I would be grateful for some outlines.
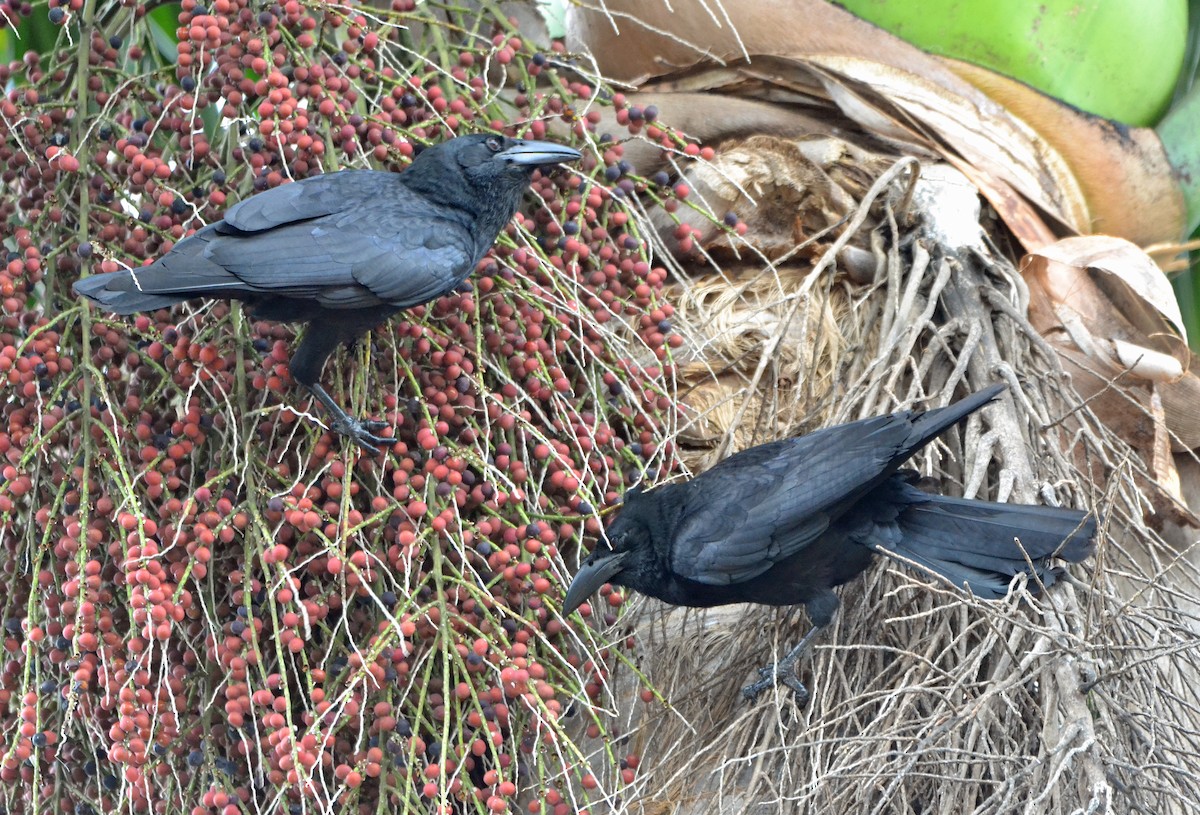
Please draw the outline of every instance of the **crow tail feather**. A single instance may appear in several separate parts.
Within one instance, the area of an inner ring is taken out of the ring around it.
[[[1052,586],[1063,574],[1054,561],[1080,562],[1092,554],[1097,530],[1097,516],[1073,509],[1031,505],[1005,504],[927,494],[896,478],[888,486],[901,494],[891,496],[899,510],[893,521],[874,524],[865,536],[855,536],[875,551],[902,561],[914,563],[961,588],[965,586],[982,599],[1004,598],[1013,577],[1022,573],[1029,575],[1035,592],[1042,586]]]

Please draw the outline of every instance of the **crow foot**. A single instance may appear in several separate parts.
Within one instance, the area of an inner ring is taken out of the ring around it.
[[[381,447],[389,447],[395,443],[395,438],[379,435],[379,433],[392,425],[383,421],[355,418],[346,413],[318,383],[306,386],[322,405],[331,418],[330,427],[333,431],[354,441],[363,449],[373,455],[378,455]]]
[[[745,686],[742,690],[743,698],[751,702],[755,701],[761,693],[777,684],[781,684],[787,687],[794,693],[796,701],[800,706],[806,705],[810,697],[809,691],[796,675],[795,666],[799,654],[790,655],[770,666],[758,669],[761,680]]]
[[[782,684],[792,690],[799,705],[806,705],[810,697],[809,691],[797,677],[795,667],[800,657],[806,653],[815,637],[821,632],[828,623],[823,620],[821,625],[816,625],[806,633],[795,647],[773,665],[759,669],[760,680],[744,687],[742,691],[743,697],[750,702],[755,701],[762,692],[778,684]]]
[[[376,445],[386,448],[395,443],[396,438],[379,435],[380,432],[392,426],[388,422],[374,420],[358,419],[345,415],[335,419],[331,424],[331,429],[335,432],[354,441],[363,449],[373,455],[379,454],[380,450]]]

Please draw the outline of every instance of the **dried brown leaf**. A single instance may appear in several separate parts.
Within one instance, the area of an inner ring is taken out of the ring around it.
[[[1119,341],[1175,357],[1181,373],[1190,363],[1181,314],[1169,281],[1150,257],[1131,242],[1111,236],[1087,236],[1065,239],[1028,255],[1023,266],[1027,278],[1036,277],[1058,321],[1069,329],[1081,323],[1092,336],[1075,338],[1082,349],[1094,356],[1106,351],[1114,360],[1133,359],[1130,349],[1118,350],[1112,341]],[[1031,320],[1040,331],[1052,328],[1052,318],[1040,307],[1035,315],[1031,304]]]
[[[869,134],[918,154],[937,153],[973,179],[1026,249],[1035,249],[1071,232],[1086,234],[1097,228],[1143,243],[1178,240],[1183,216],[1182,198],[1174,183],[1160,143],[1151,130],[1123,129],[1085,116],[1045,96],[1018,109],[1027,119],[996,101],[1011,103],[995,83],[927,54],[823,0],[763,0],[718,4],[702,0],[681,0],[669,4],[639,0],[605,0],[594,7],[574,7],[568,17],[573,46],[590,49],[604,74],[635,85],[657,80],[658,87],[754,96],[794,105],[829,104]],[[705,129],[720,130],[719,115]]]
[[[1175,451],[1200,447],[1200,381],[1193,369],[1194,356],[1188,349],[1185,336],[1175,330],[1182,321],[1169,281],[1148,255],[1128,241],[1103,235],[1065,239],[1027,256],[1021,270],[1030,289],[1030,322],[1055,345],[1076,376],[1075,382],[1082,394],[1093,399],[1097,414],[1137,449],[1150,451],[1164,437]],[[1161,428],[1149,402],[1154,393],[1161,402]],[[1115,389],[1123,394],[1119,398],[1106,392]]]
[[[1088,228],[1081,231],[1119,235],[1142,247],[1161,241],[1175,241],[1185,231],[1186,205],[1158,136],[1149,128],[1128,128],[1111,121],[1084,114],[1017,81],[975,65],[943,59],[952,70],[1004,106],[1011,115],[1029,124],[1061,156],[1077,181],[1088,208]]]

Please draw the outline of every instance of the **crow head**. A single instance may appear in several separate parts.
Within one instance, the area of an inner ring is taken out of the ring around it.
[[[474,134],[451,139],[423,150],[399,176],[403,184],[432,202],[470,215],[481,246],[489,247],[497,234],[514,215],[536,169],[580,159],[582,154],[575,149],[551,142],[514,139],[494,134]]]
[[[502,200],[509,196],[514,209],[530,183],[533,172],[538,169],[547,170],[558,163],[578,160],[582,156],[577,150],[547,141],[531,141],[508,138],[492,134],[481,134],[454,139],[452,143],[457,149],[454,156],[469,187],[494,199]]]
[[[632,488],[626,493],[620,515],[611,523],[605,533],[605,537],[583,563],[571,583],[563,601],[562,614],[567,616],[607,582],[643,590],[644,586],[652,585],[665,570],[652,530],[652,524],[659,520],[657,501],[672,485],[664,485],[646,493],[640,486]]]
[[[468,176],[483,176],[501,173],[515,177],[528,177],[535,169],[580,159],[582,154],[575,149],[551,142],[515,139],[494,135],[476,135],[461,138],[466,143],[457,158]]]
[[[419,153],[405,173],[407,182],[424,181],[426,177],[443,186],[454,186],[453,181],[455,176],[475,190],[494,190],[498,187],[508,187],[524,191],[534,170],[565,162],[576,161],[582,157],[580,151],[552,142],[515,139],[495,134],[475,134],[454,138],[430,147]]]

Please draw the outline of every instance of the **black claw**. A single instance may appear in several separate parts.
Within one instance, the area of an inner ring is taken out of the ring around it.
[[[797,678],[789,674],[785,677],[781,677],[781,681],[795,694],[797,704],[803,707],[808,703],[810,696],[806,686]]]
[[[351,439],[366,451],[373,455],[378,455],[380,451],[376,445],[390,447],[396,442],[396,438],[379,435],[379,431],[392,427],[389,423],[378,420],[361,420],[350,416],[343,410],[337,404],[319,384],[310,384],[306,386],[324,407],[332,420],[330,426],[336,433]]]
[[[761,680],[743,688],[743,697],[752,702],[764,691],[778,682],[792,690],[796,697],[797,703],[802,706],[806,705],[810,697],[808,690],[800,681],[796,674],[796,664],[807,651],[815,637],[829,624],[829,619],[823,619],[820,623],[808,631],[804,637],[781,659],[772,665],[759,669]],[[833,617],[831,612],[828,617]]]
[[[790,689],[795,695],[797,703],[801,706],[806,705],[809,700],[809,693],[807,689],[794,673],[794,661],[782,660],[774,665],[758,669],[758,673],[762,677],[759,681],[746,686],[742,690],[743,698],[751,702],[755,701],[760,694],[774,686],[776,682],[784,685]]]
[[[378,435],[377,431],[391,427],[388,423],[376,420],[360,420],[349,417],[344,417],[332,423],[332,429],[339,434],[349,438],[366,451],[373,455],[379,455],[380,449],[376,445],[388,447],[395,443],[396,438]]]

